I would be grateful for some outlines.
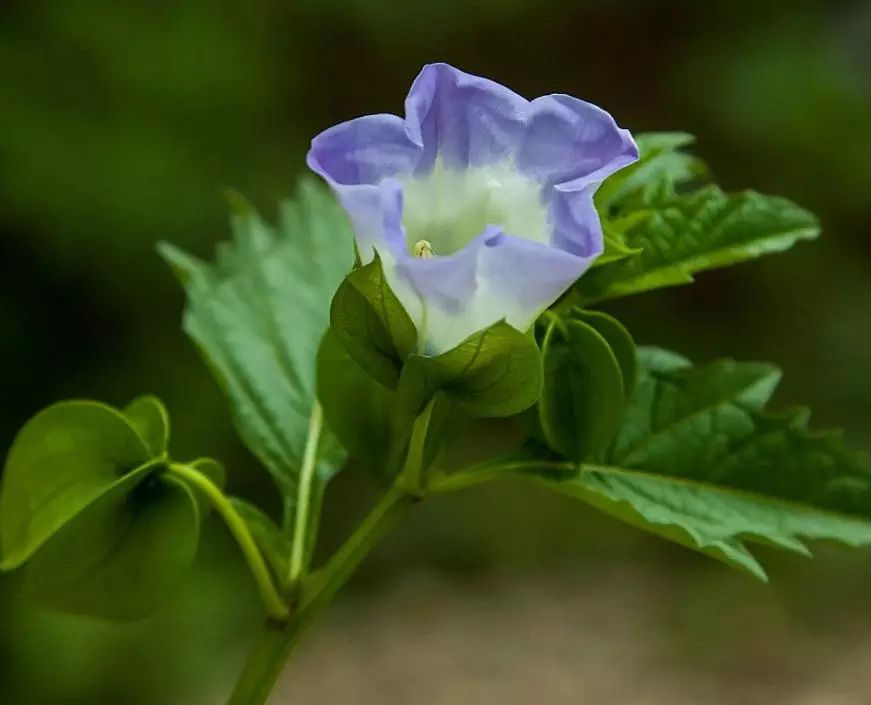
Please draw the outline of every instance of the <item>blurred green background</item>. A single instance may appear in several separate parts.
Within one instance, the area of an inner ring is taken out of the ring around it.
[[[274,506],[271,485],[236,439],[218,389],[179,328],[183,295],[153,248],[163,238],[205,256],[229,233],[220,188],[235,186],[269,215],[294,188],[310,136],[331,124],[360,114],[400,111],[406,88],[423,63],[440,59],[504,83],[529,96],[563,91],[603,105],[631,130],[690,130],[721,184],[785,195],[820,213],[826,235],[783,256],[700,277],[697,285],[624,301],[613,307],[641,342],[661,344],[703,361],[721,355],[778,361],[786,373],[779,401],[812,405],[818,426],[845,426],[854,445],[871,450],[871,3],[814,0],[664,1],[381,0],[209,1],[6,0],[0,7],[0,354],[3,365],[0,447],[7,448],[17,428],[40,407],[63,397],[94,397],[121,404],[144,390],[160,394],[173,413],[175,456],[215,455],[229,467],[233,491]],[[506,484],[425,506],[374,555],[329,617],[310,637],[284,679],[275,703],[620,703],[860,704],[871,698],[871,553],[820,547],[814,562],[764,552],[773,582],[764,586],[705,559],[637,533],[566,500]],[[190,580],[153,620],[121,626],[47,614],[19,597],[15,576],[0,579],[0,704],[15,705],[218,705],[260,620],[258,599],[221,525],[213,522]],[[335,545],[374,492],[368,480],[348,473],[329,489],[324,545]]]

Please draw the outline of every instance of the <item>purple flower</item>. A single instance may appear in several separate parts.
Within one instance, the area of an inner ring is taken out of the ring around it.
[[[638,158],[638,150],[628,130],[620,129],[608,113],[591,104],[560,93],[529,101],[495,82],[459,71],[445,63],[425,66],[412,85],[405,103],[406,118],[385,114],[365,116],[336,125],[314,138],[307,160],[309,167],[328,181],[351,218],[363,263],[370,261],[377,250],[389,282],[418,328],[422,353],[439,354],[501,319],[523,331],[586,271],[603,249],[603,235],[592,196],[604,178]]]

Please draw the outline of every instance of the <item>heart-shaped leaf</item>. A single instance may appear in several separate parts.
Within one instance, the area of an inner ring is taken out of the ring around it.
[[[58,530],[93,502],[117,486],[123,486],[131,475],[139,476],[157,464],[148,447],[125,416],[110,406],[90,401],[71,401],[56,404],[38,413],[19,432],[8,455],[0,496],[0,570],[11,570],[22,564]]]
[[[190,565],[196,553],[199,535],[199,514],[193,492],[183,483],[168,475],[157,476],[137,472],[128,476],[66,524],[25,565],[25,589],[43,604],[64,612],[127,620],[146,616],[164,599]]]

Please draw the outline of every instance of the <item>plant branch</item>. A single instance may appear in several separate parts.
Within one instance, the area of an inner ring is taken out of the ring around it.
[[[283,625],[268,621],[254,646],[241,676],[227,705],[264,705],[287,659],[307,627],[327,606],[384,533],[417,499],[397,487],[391,487],[343,546],[337,551],[323,569],[311,575],[304,585],[301,599],[292,621]]]
[[[169,464],[169,471],[202,493],[222,518],[239,545],[257,585],[268,614],[274,620],[286,620],[289,615],[288,607],[277,590],[265,561],[244,520],[218,486],[203,474],[189,466],[178,464]]]

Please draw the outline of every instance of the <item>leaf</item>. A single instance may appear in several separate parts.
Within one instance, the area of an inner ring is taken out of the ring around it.
[[[122,412],[144,442],[153,458],[167,454],[170,434],[170,422],[168,413],[162,402],[155,396],[148,395],[137,398],[126,407]]]
[[[283,205],[278,227],[269,226],[243,200],[234,196],[233,241],[220,248],[213,263],[203,263],[164,243],[159,249],[187,287],[188,300],[184,326],[205,357],[230,398],[237,430],[247,445],[269,470],[284,497],[286,526],[292,526],[301,465],[316,398],[315,374],[317,349],[328,326],[330,299],[354,262],[353,239],[345,215],[323,188],[305,183],[295,201]],[[334,460],[326,465],[331,471],[319,474],[321,480],[338,466]]]
[[[126,620],[141,618],[153,611],[167,596],[193,561],[199,539],[199,520],[193,494],[185,485],[171,477],[141,476],[133,475],[118,484],[66,524],[25,564],[24,588],[43,604],[63,612]]]
[[[55,404],[40,412],[25,424],[14,440],[7,459],[0,496],[0,570],[11,570],[22,564],[57,531],[88,506],[115,487],[123,486],[132,475],[138,477],[154,468],[149,466],[153,456],[126,417],[112,407],[92,401],[71,401]]]
[[[338,341],[333,331],[328,331],[322,342],[318,359],[318,395],[323,406],[326,423],[355,460],[382,476],[387,473],[392,443],[392,415],[397,402],[396,392],[383,385],[361,368]]]
[[[288,564],[291,551],[291,542],[287,535],[258,507],[244,500],[237,498],[230,498],[232,505],[246,523],[257,545],[267,562],[274,578],[281,584],[286,580],[288,573]]]
[[[762,580],[766,580],[766,573],[743,543],[748,540],[767,544],[802,554],[809,553],[799,538],[836,540],[853,547],[871,544],[871,522],[866,518],[826,511],[804,504],[795,504],[732,489],[607,466],[584,466],[574,479],[547,483],[550,488],[580,499],[628,523],[742,569]]]
[[[697,369],[678,356],[655,349],[640,349],[640,377],[624,418],[623,426],[603,463],[582,465],[575,476],[547,483],[554,489],[582,499],[633,524],[703,552],[763,578],[765,573],[743,542],[761,542],[806,554],[801,538],[837,540],[852,546],[871,544],[871,469],[865,460],[845,448],[839,434],[810,432],[807,428],[807,413],[802,410],[773,415],[763,409],[779,378],[778,370],[768,365],[722,361]]]
[[[377,253],[370,263],[351,272],[338,289],[331,305],[331,329],[336,338],[358,365],[381,384],[392,389],[398,384],[403,362],[416,348],[417,332],[412,321],[399,300],[392,291],[384,275],[380,258]]]
[[[692,145],[696,140],[692,135],[682,132],[655,132],[638,134],[636,138],[639,149],[639,160],[617,172],[606,180],[598,190],[595,197],[596,207],[605,215],[611,214],[610,210],[621,206],[625,207],[629,202],[638,198],[651,183],[656,183],[666,179],[678,184],[707,177],[708,171],[706,165],[698,158],[681,150]]]
[[[605,339],[612,351],[619,365],[622,377],[624,392],[628,396],[634,388],[637,369],[635,342],[626,328],[618,321],[609,315],[599,311],[588,311],[577,309],[570,314],[574,319],[582,321],[592,327]]]
[[[786,199],[763,195],[751,190],[731,195],[712,185],[697,189],[692,188],[705,171],[697,159],[676,150],[688,144],[688,135],[666,133],[638,139],[642,146],[642,159],[606,180],[597,196],[597,205],[603,220],[603,229],[613,242],[604,262],[591,270],[579,280],[569,301],[586,305],[652,289],[689,283],[696,272],[727,266],[787,249],[800,240],[815,238],[819,233],[819,223],[813,215]]]
[[[412,418],[440,391],[461,408],[475,417],[504,417],[520,413],[534,404],[539,398],[542,381],[541,361],[538,348],[533,340],[505,322],[501,321],[471,336],[452,349],[435,357],[411,355],[406,362],[399,388],[399,405],[408,410]]]
[[[579,461],[599,452],[610,442],[620,423],[624,402],[623,376],[617,358],[605,338],[594,328],[581,320],[572,319],[566,321],[552,320],[542,345],[544,372],[544,382],[539,409],[541,429],[548,444],[567,458]]]

